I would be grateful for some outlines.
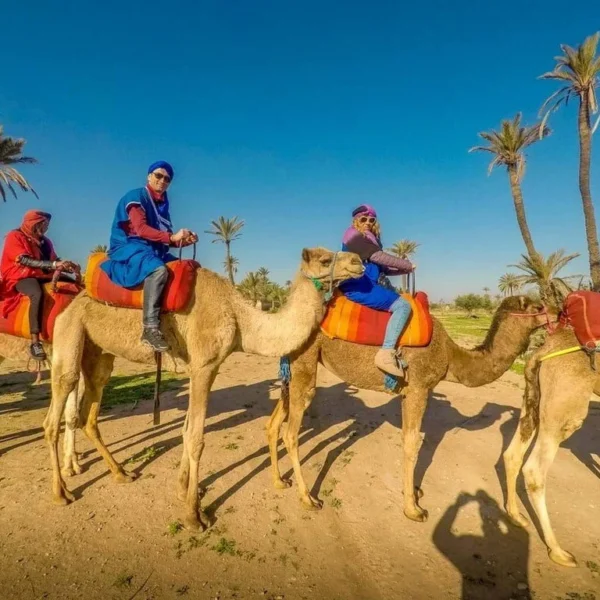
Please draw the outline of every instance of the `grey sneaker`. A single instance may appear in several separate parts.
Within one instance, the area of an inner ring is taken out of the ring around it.
[[[151,347],[154,351],[159,352],[163,352],[168,351],[169,347],[160,329],[156,328],[144,328],[141,340],[142,343]]]
[[[381,370],[389,374],[400,378],[404,378],[405,373],[403,368],[398,362],[395,349],[385,349],[381,348],[375,356],[375,366]]]

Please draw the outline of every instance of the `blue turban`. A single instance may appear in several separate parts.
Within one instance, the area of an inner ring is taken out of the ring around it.
[[[149,174],[160,168],[164,169],[169,175],[172,181],[174,176],[174,172],[171,165],[165,161],[157,161],[149,166],[148,170],[148,174]]]

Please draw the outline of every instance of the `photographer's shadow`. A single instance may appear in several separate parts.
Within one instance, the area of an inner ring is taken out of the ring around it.
[[[531,600],[528,578],[529,535],[525,529],[514,526],[509,520],[496,501],[483,490],[479,490],[475,495],[461,493],[454,504],[449,508],[440,520],[433,533],[433,542],[438,549],[454,566],[462,575],[462,600],[501,598],[520,600]],[[457,533],[454,524],[460,509],[471,502],[478,502],[483,535]]]

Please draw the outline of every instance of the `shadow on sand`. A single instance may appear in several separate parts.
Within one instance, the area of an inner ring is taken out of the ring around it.
[[[528,577],[529,535],[527,531],[512,524],[496,501],[483,490],[479,490],[475,495],[461,493],[453,505],[449,507],[436,526],[432,538],[436,547],[459,572],[462,578],[462,600],[485,600],[496,598],[522,600],[531,599]],[[460,534],[456,532],[455,522],[461,509],[471,502],[475,502],[478,506],[482,535],[468,533]]]

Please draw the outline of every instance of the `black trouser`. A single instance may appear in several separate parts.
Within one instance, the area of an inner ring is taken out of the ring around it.
[[[41,321],[43,301],[43,291],[39,280],[32,278],[26,278],[18,282],[15,287],[18,292],[29,297],[30,301],[29,318],[30,330],[31,334],[39,334],[41,329]]]
[[[160,324],[160,313],[162,302],[162,297],[168,278],[168,271],[167,267],[163,266],[158,268],[153,272],[144,280],[143,293],[143,327],[152,329],[158,328]]]

